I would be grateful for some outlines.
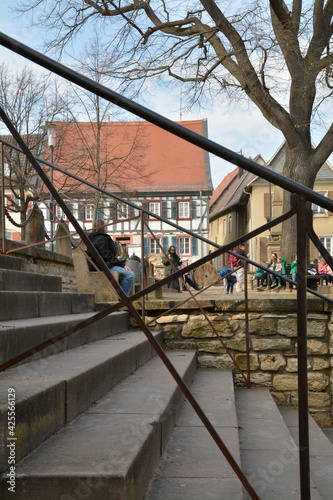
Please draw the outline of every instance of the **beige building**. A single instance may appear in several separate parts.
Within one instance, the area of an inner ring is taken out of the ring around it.
[[[237,168],[226,176],[215,190],[210,200],[210,239],[221,245],[225,244],[263,225],[268,221],[277,217],[282,214],[283,193],[282,189],[252,174]],[[265,263],[272,251],[280,253],[281,224],[271,230],[262,233],[248,242],[248,249],[254,261]],[[333,222],[333,213],[314,205],[313,210],[314,214],[313,225],[316,233],[330,254],[332,254]],[[326,161],[317,175],[314,190],[333,199],[333,167]],[[261,155],[254,159],[257,163],[264,165],[278,173],[282,173],[285,156],[285,145],[283,144],[266,165]],[[228,255],[226,254],[215,260],[215,265],[218,270],[228,265]],[[310,260],[321,257],[315,246],[310,241]]]

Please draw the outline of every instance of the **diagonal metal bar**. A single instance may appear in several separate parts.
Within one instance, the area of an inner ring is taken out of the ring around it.
[[[149,341],[168,369],[182,391],[187,398],[229,463],[247,491],[253,500],[259,500],[259,498],[237,463],[202,410],[176,370],[165,354],[164,352],[134,307],[131,300],[126,296],[121,288],[88,238],[54,187],[36,161],[21,137],[13,126],[1,107],[0,108],[0,115],[18,143],[21,147],[31,163],[40,176],[51,193],[55,195],[56,200],[64,211],[71,222],[92,254],[108,277],[127,306],[131,314],[147,337]],[[105,310],[91,318],[92,322],[99,316],[104,313],[106,316],[108,310]],[[43,349],[39,344],[40,350]],[[50,342],[50,340],[44,343]]]
[[[70,328],[65,330],[62,332],[57,334],[51,338],[24,352],[20,354],[8,361],[0,365],[0,372],[4,371],[14,366],[20,362],[37,353],[51,346],[82,329],[96,322],[114,312],[120,309],[123,305],[120,302],[100,312]]]
[[[213,246],[218,247],[215,251],[201,258],[194,263],[190,264],[183,269],[177,271],[173,274],[173,278],[180,277],[184,272],[188,272],[208,262],[222,254],[227,252],[237,256],[239,255],[230,250],[241,243],[243,243],[264,231],[279,224],[292,216],[296,213],[296,207],[292,206],[291,210],[281,216],[251,232],[237,239],[232,242],[222,246],[217,245],[216,243],[212,244]],[[162,286],[168,282],[168,278],[163,278],[156,283],[147,287],[143,290],[134,295],[135,299],[138,299],[147,294]],[[258,267],[265,269],[264,267],[256,263],[250,259],[244,257],[243,260]]]
[[[24,180],[30,188],[35,195],[38,196],[53,217],[53,218],[57,218],[55,212],[48,205],[44,199],[32,184],[27,177],[21,170],[15,161],[11,161],[12,164],[16,171],[18,175],[21,175]],[[111,283],[105,275],[96,265],[88,255],[85,255],[86,258],[95,269],[96,271],[102,278],[105,282],[107,286],[114,290],[114,288]],[[16,252],[19,250],[40,245],[45,244],[44,240],[43,242],[35,243],[31,245],[26,245],[22,247],[16,248],[11,251]],[[64,238],[69,236],[74,242],[73,235],[69,231],[64,223],[61,220],[60,223],[62,227],[67,234]],[[78,245],[79,251],[85,253],[83,249]],[[54,238],[48,241],[53,241],[57,240],[57,238]],[[6,155],[7,158],[10,159],[7,154]],[[9,251],[6,253],[8,254],[11,252]]]
[[[175,380],[185,396],[202,422],[221,451],[249,494],[252,500],[260,500],[253,488],[237,463],[211,423],[185,383],[180,376],[159,344],[153,336],[151,332],[140,316],[138,312],[134,309],[133,304],[129,304],[129,309],[132,315],[161,359]]]
[[[145,213],[146,215],[151,216],[161,221],[202,241],[216,248],[220,248],[220,245],[192,231],[191,230],[169,220],[157,215],[142,207],[122,198],[114,193],[96,185],[51,163],[46,161],[39,157],[34,156],[35,160],[45,164],[60,172],[101,192],[117,200],[130,206],[135,209]],[[249,239],[266,230],[268,230],[285,220],[296,212],[290,211],[278,218],[262,226],[260,232],[255,231],[247,234],[247,236],[238,239],[233,242],[234,246]],[[0,139],[1,142],[14,148],[23,153],[22,149],[10,144]],[[231,245],[229,249],[233,248]],[[229,253],[234,253],[230,251]]]
[[[126,305],[129,303],[129,298],[124,293],[116,279],[114,278],[106,264],[84,231],[79,224],[46,174],[40,166],[32,153],[25,143],[22,138],[13,125],[1,106],[0,107],[0,116],[28,159],[44,183],[47,188],[53,196],[79,235],[86,246],[113,286],[113,287]]]
[[[250,382],[249,377],[247,378],[244,374],[236,360],[223,340],[210,320],[207,314],[202,307],[198,301],[195,294],[193,294],[191,290],[186,285],[182,274],[181,278],[183,283],[186,287],[190,295],[184,302],[185,303],[193,299],[196,304],[198,308],[201,312],[214,333],[218,339],[228,355],[231,359],[234,365],[244,379],[245,382],[248,387],[250,386]],[[153,232],[145,221],[145,225],[149,231],[155,239],[160,248],[167,258],[167,255],[163,248],[158,241]],[[175,271],[176,269],[175,267],[169,258],[170,263]],[[174,279],[174,274],[172,274],[170,279]],[[167,310],[163,315],[167,314]],[[183,268],[183,272],[184,270],[187,268]]]

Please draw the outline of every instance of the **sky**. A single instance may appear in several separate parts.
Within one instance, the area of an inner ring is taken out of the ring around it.
[[[152,87],[148,96],[143,95],[141,101],[145,105],[149,102],[150,109],[172,120],[179,121],[182,115],[182,120],[207,119],[208,123],[208,137],[214,141],[233,151],[240,153],[246,157],[254,158],[260,153],[266,162],[270,160],[283,141],[283,135],[266,121],[260,111],[253,105],[249,107],[240,105],[227,111],[228,106],[210,105],[203,109],[193,109],[189,111],[181,110],[181,101],[179,92],[175,93],[157,86]],[[13,38],[37,50],[41,50],[45,34],[38,29],[29,28],[25,26],[25,21],[21,18],[17,18],[17,14],[11,11],[10,7],[14,3],[7,0],[1,0],[0,11],[0,31]],[[231,170],[236,166],[210,154],[210,162],[214,189]],[[0,62],[6,61],[11,66],[24,66],[25,62],[23,58],[7,49],[0,46]],[[130,119],[135,119],[134,115]]]

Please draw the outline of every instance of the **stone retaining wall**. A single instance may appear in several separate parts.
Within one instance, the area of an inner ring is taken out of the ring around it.
[[[249,301],[250,367],[252,385],[269,387],[278,405],[297,405],[297,334],[296,303],[295,299],[254,299]],[[308,299],[308,365],[309,407],[312,415],[320,425],[327,426],[332,423],[333,353],[333,327],[331,311],[318,299]],[[191,309],[178,311],[156,320],[155,328],[163,329],[165,347],[169,349],[195,349],[198,354],[199,367],[210,368],[233,368],[235,385],[244,385],[244,379],[234,367],[222,344],[202,314]],[[243,300],[226,300],[222,301],[204,301],[203,307],[210,321],[242,370],[246,373],[245,309]],[[157,316],[156,305],[147,304],[149,320]],[[163,311],[163,303],[159,303]]]
[[[71,257],[61,254],[49,251],[41,247],[33,247],[20,250],[18,249],[24,244],[21,242],[17,242],[9,240],[6,240],[6,251],[13,250],[15,252],[8,254],[17,257],[22,258],[26,260],[26,271],[31,272],[56,276],[60,276],[62,279],[62,292],[77,292],[77,287],[73,261]],[[2,239],[0,237],[0,243],[2,243]]]

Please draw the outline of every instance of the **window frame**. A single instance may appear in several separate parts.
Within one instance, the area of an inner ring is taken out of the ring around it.
[[[314,216],[327,216],[327,211],[325,208],[321,207],[320,206],[313,203],[312,203],[311,207]],[[327,197],[328,193],[328,191],[316,191],[317,193]]]
[[[147,204],[148,208],[149,211],[154,213],[159,217],[161,217],[161,200],[147,200]],[[153,209],[152,211],[151,206],[152,204],[157,205],[159,209],[157,214]],[[157,220],[156,218],[150,215],[148,216],[148,220]]]
[[[129,218],[129,207],[126,203],[118,202],[117,201],[116,212],[116,220],[120,221],[125,220]],[[124,209],[125,213],[124,215],[121,213]]]
[[[228,220],[228,228],[229,234],[232,233],[232,225],[233,227],[232,220],[232,215],[229,215]]]
[[[324,246],[326,250],[327,250],[330,255],[332,255],[332,236],[319,236],[319,239]],[[330,243],[327,246],[326,240],[329,240]],[[329,246],[329,249],[328,247]]]
[[[55,215],[55,219],[58,221],[63,220],[67,220],[67,217],[63,210],[57,202],[54,207]]]
[[[178,244],[179,254],[182,255],[188,256],[192,255],[191,250],[191,237],[189,236],[178,236]],[[183,245],[184,245],[184,249],[182,252],[181,247]],[[188,251],[186,251],[186,246],[188,246]],[[185,241],[186,239],[187,241],[186,243]],[[182,244],[183,239],[184,241]]]
[[[149,243],[148,249],[149,247],[149,253],[161,254],[162,252],[161,248],[158,246],[157,241],[156,241],[157,239],[159,243],[162,247],[162,236],[157,236],[156,235],[156,240],[151,237],[148,240],[148,245]],[[152,251],[152,245],[154,246],[156,251]]]
[[[88,222],[91,222],[93,220],[93,216],[94,204],[90,203],[86,203],[84,206],[84,220]],[[91,211],[91,217],[88,217],[88,210]]]
[[[180,220],[190,220],[191,218],[191,200],[189,199],[184,199],[180,200],[177,200],[177,219]],[[183,204],[185,205],[186,203],[187,207],[187,215],[182,215],[180,214],[181,208],[180,208]]]

